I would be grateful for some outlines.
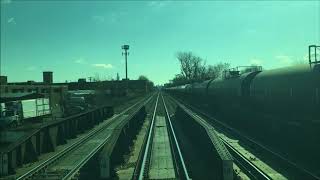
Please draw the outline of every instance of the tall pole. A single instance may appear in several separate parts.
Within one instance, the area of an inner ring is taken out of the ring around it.
[[[126,80],[128,80],[127,69],[127,57],[129,54],[128,49],[129,51],[129,45],[123,45],[122,48],[125,52],[121,54],[123,55],[124,53],[125,57],[125,65],[126,67],[125,66],[126,72]]]
[[[126,86],[125,84],[126,88],[125,86],[126,92],[126,97],[128,94],[128,82],[127,67],[127,57],[129,54],[128,49],[129,51],[129,45],[123,45],[122,48],[125,52],[121,54],[123,55],[124,53],[125,57],[125,64],[126,68],[125,66],[126,70],[126,77],[125,82]]]
[[[125,49],[125,59],[126,73],[126,80],[128,80],[127,71],[127,49]]]

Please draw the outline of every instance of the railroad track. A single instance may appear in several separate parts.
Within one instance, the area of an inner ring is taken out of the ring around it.
[[[78,173],[81,167],[88,162],[90,158],[100,150],[106,143],[110,138],[113,131],[109,130],[118,126],[126,120],[128,116],[132,116],[155,96],[153,96],[143,99],[134,104],[126,109],[120,113],[115,115],[92,130],[87,134],[66,148],[52,156],[35,167],[29,170],[22,175],[16,178],[19,180],[26,179],[63,179],[65,180],[74,178]]]
[[[159,93],[156,100],[154,108],[151,123],[147,135],[146,135],[143,147],[139,155],[139,160],[137,164],[134,172],[133,179],[140,179],[138,180],[147,179],[190,179],[180,148],[177,138],[175,134],[167,108],[165,101],[161,93]]]
[[[282,172],[291,178],[288,179],[301,179],[319,180],[320,178],[307,170],[299,166],[277,153],[273,151],[267,147],[255,141],[249,137],[244,135],[240,132],[220,121],[214,118],[206,113],[195,107],[181,102],[181,100],[177,100],[171,96],[169,97],[175,102],[185,111],[193,114],[195,118],[201,119],[203,124],[207,126],[211,126],[220,131],[220,138],[234,158],[239,167],[252,179],[286,179],[288,178],[278,174],[279,175],[273,174],[274,172],[270,172],[270,169],[267,170],[262,168],[255,163],[256,159],[247,156],[242,153],[234,146],[233,141],[231,141],[222,134],[227,134],[233,136],[238,137],[240,140],[249,145],[249,147],[253,147],[260,152],[262,152],[278,162],[280,163],[278,165],[287,170],[287,172]],[[290,174],[287,173],[290,172]]]

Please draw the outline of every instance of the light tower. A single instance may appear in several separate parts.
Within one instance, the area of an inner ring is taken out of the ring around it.
[[[129,54],[128,49],[129,51],[129,45],[123,45],[122,48],[124,51],[123,53],[122,51],[122,55],[125,55],[125,61],[126,75],[126,80],[128,80],[127,71],[127,57]]]

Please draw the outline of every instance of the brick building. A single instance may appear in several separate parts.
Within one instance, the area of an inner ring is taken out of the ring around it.
[[[50,104],[51,109],[54,116],[61,116],[62,112],[62,108],[61,105],[63,101],[65,93],[68,91],[68,86],[64,85],[58,85],[51,83],[52,81],[52,73],[44,72],[43,74],[44,82],[36,82],[32,81],[24,82],[19,82],[11,83],[7,81],[7,77],[5,76],[1,76],[0,79],[0,93],[1,95],[18,93],[31,93],[33,92],[42,94],[47,98],[49,98]]]

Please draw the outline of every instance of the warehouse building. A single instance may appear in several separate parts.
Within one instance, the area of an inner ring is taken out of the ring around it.
[[[68,91],[68,86],[64,85],[61,85],[53,84],[53,81],[52,72],[43,72],[43,82],[36,82],[32,81],[22,82],[17,82],[13,83],[9,82],[7,76],[0,76],[0,93],[3,97],[7,94],[24,93],[36,93],[43,94],[45,98],[49,98],[51,111],[53,115],[53,116],[60,117],[62,116],[62,110],[63,112],[62,105],[61,107],[64,98],[64,94]]]

